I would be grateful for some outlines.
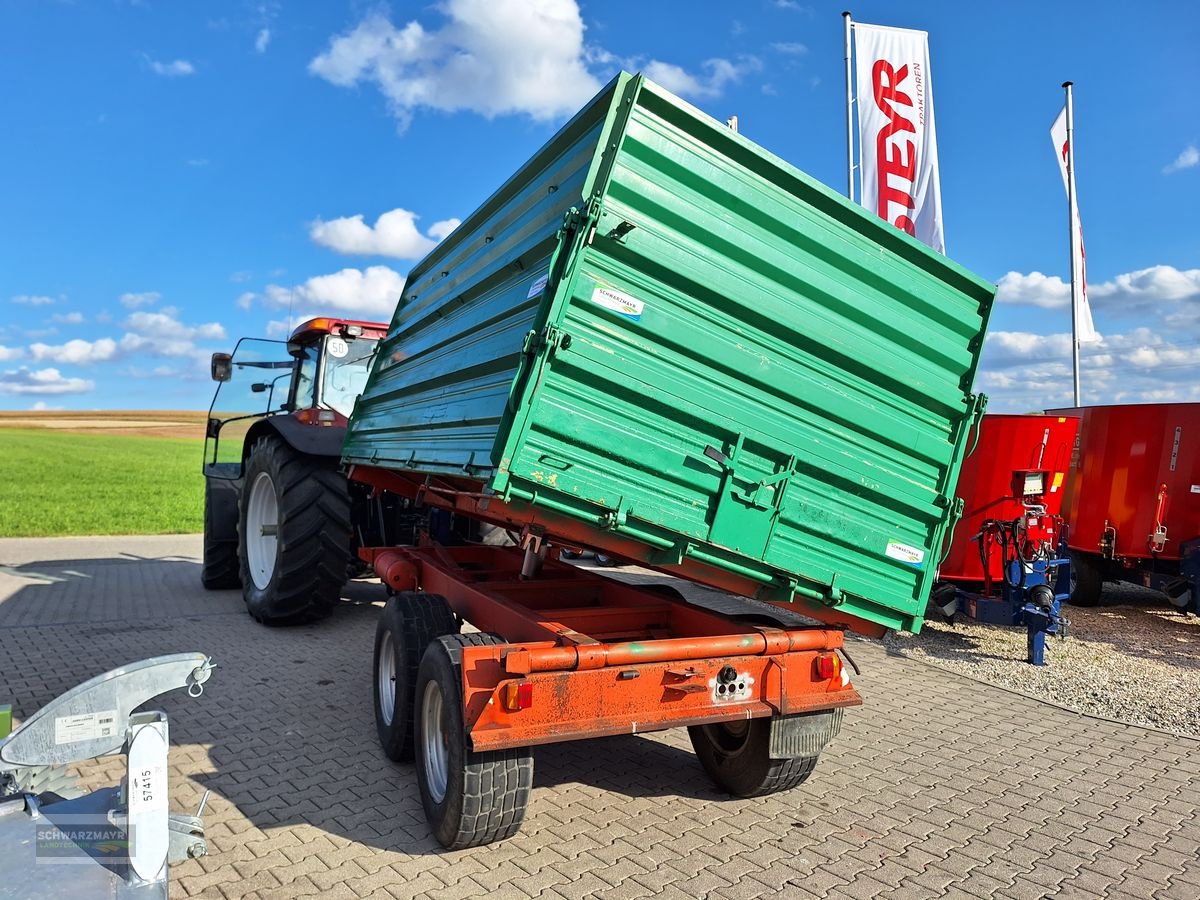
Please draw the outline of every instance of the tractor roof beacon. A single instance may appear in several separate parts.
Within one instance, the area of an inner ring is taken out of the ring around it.
[[[207,421],[204,462],[205,490],[203,584],[210,589],[242,588],[248,611],[258,621],[269,624],[310,621],[327,615],[353,569],[360,540],[397,520],[374,508],[366,490],[349,484],[337,465],[349,418],[386,328],[386,324],[321,316],[299,324],[286,341],[241,338],[232,354],[212,354],[212,377],[218,383]],[[285,566],[280,554],[286,546],[289,557]]]

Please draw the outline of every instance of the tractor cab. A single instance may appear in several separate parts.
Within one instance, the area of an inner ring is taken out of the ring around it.
[[[322,317],[308,320],[297,326],[286,341],[242,337],[232,354],[214,353],[210,371],[218,386],[209,413],[206,437],[205,472],[218,477],[238,477],[250,433],[271,429],[305,452],[320,455],[337,455],[352,408],[364,385],[376,350],[386,331],[386,324]],[[319,436],[310,433],[319,428],[327,432]]]

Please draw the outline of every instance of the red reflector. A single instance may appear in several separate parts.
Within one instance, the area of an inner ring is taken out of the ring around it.
[[[838,677],[841,672],[841,662],[840,657],[832,653],[827,654],[821,654],[816,657],[816,667],[819,678],[826,680],[830,680]]]
[[[517,711],[531,707],[533,698],[533,684],[529,682],[517,682],[513,681],[505,685],[504,692],[504,707],[510,711]]]

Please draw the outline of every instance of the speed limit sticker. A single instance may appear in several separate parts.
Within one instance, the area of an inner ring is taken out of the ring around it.
[[[348,352],[348,345],[346,341],[338,337],[331,337],[327,344],[327,350],[330,355],[336,358],[342,358],[346,356]]]

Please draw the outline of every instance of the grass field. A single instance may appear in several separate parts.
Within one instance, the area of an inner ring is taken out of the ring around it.
[[[115,413],[75,413],[69,418],[60,413],[56,416],[31,414],[0,416],[0,537],[176,533],[202,531],[204,481],[200,469],[203,446],[203,414]],[[182,433],[196,435],[192,437],[162,436]]]

